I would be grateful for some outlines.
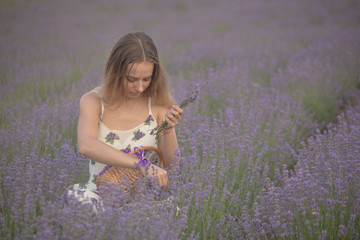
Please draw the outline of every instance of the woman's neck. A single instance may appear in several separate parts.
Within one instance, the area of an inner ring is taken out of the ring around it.
[[[124,102],[122,103],[126,108],[131,107],[138,106],[136,105],[142,104],[146,101],[147,103],[147,97],[144,95],[142,95],[136,98],[125,98]]]

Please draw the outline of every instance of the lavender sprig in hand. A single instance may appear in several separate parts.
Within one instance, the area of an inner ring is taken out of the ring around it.
[[[179,106],[180,108],[184,108],[188,106],[191,103],[195,101],[198,96],[198,95],[200,91],[200,87],[197,83],[196,85],[196,89],[192,92],[191,96],[185,99]],[[163,121],[162,123],[153,129],[152,130],[150,133],[150,135],[156,135],[156,139],[157,141],[161,133],[168,124],[166,121]]]

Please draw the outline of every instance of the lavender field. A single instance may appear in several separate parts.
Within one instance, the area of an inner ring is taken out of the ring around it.
[[[358,101],[360,94],[360,0],[197,0],[168,0],[44,1],[6,0],[0,2],[0,122],[1,126],[0,193],[0,239],[360,239],[360,105]],[[101,84],[105,61],[117,39],[130,31],[144,31],[153,39],[169,75],[171,90],[178,103],[190,94],[195,85],[208,83],[201,90],[198,100],[185,109],[182,121],[176,129],[181,153],[180,168],[170,172],[170,191],[165,193],[155,189],[149,190],[140,182],[134,201],[120,209],[118,196],[108,196],[104,201],[105,210],[95,215],[90,204],[83,204],[72,198],[64,198],[64,192],[69,185],[88,181],[89,160],[78,152],[76,138],[79,99],[84,93]]]

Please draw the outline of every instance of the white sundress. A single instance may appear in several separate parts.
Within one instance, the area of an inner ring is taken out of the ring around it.
[[[119,150],[125,150],[132,151],[135,147],[146,146],[151,146],[158,147],[155,137],[155,135],[150,135],[150,131],[157,126],[157,122],[151,111],[151,99],[149,96],[148,101],[148,107],[149,115],[141,124],[129,130],[123,131],[109,129],[102,121],[102,119],[104,108],[103,100],[101,99],[102,108],[100,118],[98,132],[98,139],[103,142]],[[97,206],[101,205],[101,198],[98,194],[96,183],[96,179],[98,176],[108,165],[94,161],[89,158],[89,169],[90,177],[87,183],[80,183],[72,185],[67,188],[67,194],[73,194],[80,202],[91,203],[95,206],[93,209],[96,213]],[[94,91],[100,96],[96,90],[92,90]]]

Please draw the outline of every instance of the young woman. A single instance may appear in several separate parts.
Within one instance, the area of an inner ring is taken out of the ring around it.
[[[80,100],[80,113],[78,123],[78,146],[81,153],[90,159],[89,165],[90,175],[89,181],[84,184],[75,184],[69,188],[68,193],[73,193],[83,201],[100,202],[96,187],[96,179],[99,173],[104,170],[107,165],[138,169],[144,177],[154,176],[162,187],[166,188],[169,184],[166,170],[173,168],[173,161],[178,145],[174,127],[180,122],[183,110],[175,105],[168,88],[168,77],[159,60],[157,50],[151,38],[144,33],[138,32],[128,34],[119,39],[113,48],[106,63],[104,78],[102,85],[83,95]],[[145,166],[140,164],[139,159],[134,155],[125,153],[119,150],[131,150],[141,146],[153,146],[158,148],[162,153],[164,161],[164,169],[152,164],[145,173]],[[150,135],[150,131],[164,120],[168,124],[157,142],[154,135]],[[79,190],[83,194],[78,194]]]

